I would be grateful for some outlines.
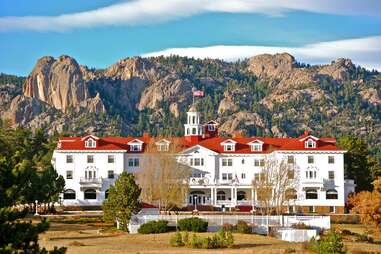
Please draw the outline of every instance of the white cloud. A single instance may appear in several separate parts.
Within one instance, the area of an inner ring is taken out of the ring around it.
[[[365,15],[378,16],[381,10],[381,1],[377,0],[364,0],[360,1],[356,0],[288,0],[192,0],[134,0],[132,1],[126,1],[115,4],[109,6],[82,12],[72,13],[55,16],[28,16],[16,17],[12,16],[4,17],[0,17],[0,31],[5,31],[19,29],[24,30],[47,31],[61,31],[69,29],[88,27],[111,25],[133,25],[157,23],[209,12],[244,13],[258,13],[275,16],[282,15],[288,11],[304,11],[345,15]]]
[[[300,47],[283,47],[261,46],[231,46],[221,45],[205,47],[175,48],[149,53],[142,56],[178,55],[203,59],[210,58],[222,59],[228,61],[234,61],[239,59],[243,59],[260,54],[267,53],[271,54],[287,52],[295,56],[298,61],[313,64],[322,64],[327,63],[338,58],[351,58],[355,64],[360,65],[369,69],[376,69],[381,71],[381,36],[370,37],[324,42],[310,44]]]

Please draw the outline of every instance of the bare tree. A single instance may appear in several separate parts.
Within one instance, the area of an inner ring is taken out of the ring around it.
[[[175,138],[162,138],[154,139],[152,138],[145,148],[146,151],[144,156],[141,160],[141,171],[137,173],[138,182],[142,189],[141,199],[145,202],[158,205],[163,211],[169,211],[176,207],[181,207],[184,203],[184,201],[188,192],[189,185],[188,183],[191,171],[189,166],[179,160],[181,160],[176,154],[181,148],[181,143]]]
[[[286,158],[277,159],[275,154],[263,160],[260,164],[261,168],[261,172],[255,176],[252,183],[257,195],[257,200],[264,214],[271,214],[273,211],[277,214],[281,214],[283,208],[295,202],[297,198],[297,191],[299,182],[298,171],[296,168],[294,161],[287,160]]]

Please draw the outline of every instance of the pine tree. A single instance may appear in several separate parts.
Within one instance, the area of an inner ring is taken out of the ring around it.
[[[110,221],[119,221],[124,231],[128,231],[128,224],[133,214],[140,210],[140,204],[139,200],[141,189],[135,181],[135,176],[131,173],[123,172],[115,182],[115,186],[111,186],[109,190],[109,195],[107,200],[103,203],[104,219]]]

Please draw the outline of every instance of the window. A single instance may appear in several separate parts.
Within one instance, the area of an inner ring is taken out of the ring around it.
[[[258,143],[254,143],[256,144],[251,144],[251,151],[262,151],[262,144]]]
[[[288,213],[293,214],[294,212],[294,206],[288,206]]]
[[[109,189],[105,191],[105,199],[107,199],[109,195]]]
[[[317,172],[314,170],[307,170],[306,173],[306,179],[316,179],[317,175]]]
[[[222,166],[232,166],[233,165],[232,160],[233,159],[229,159],[226,158],[222,159]]]
[[[260,160],[260,165],[261,167],[265,166],[265,160],[263,159]]]
[[[292,155],[288,155],[287,158],[287,163],[290,164],[294,164],[294,156]]]
[[[260,164],[259,159],[254,159],[254,166],[259,166]]]
[[[336,211],[335,206],[330,206],[329,209],[330,214],[331,213],[335,213],[335,209]]]
[[[328,156],[328,163],[330,164],[334,164],[335,162],[334,156]]]
[[[254,181],[258,182],[259,180],[260,182],[260,174],[259,173],[255,173],[254,176]]]
[[[131,167],[139,167],[139,158],[129,158],[128,161],[128,166]]]
[[[316,142],[311,139],[308,139],[305,143],[305,148],[316,148]]]
[[[88,189],[84,191],[84,199],[96,199],[96,191],[93,189]]]
[[[133,144],[131,145],[130,146],[130,150],[133,151],[141,151],[142,145],[140,144]]]
[[[92,179],[96,178],[96,171],[94,170],[86,170],[85,173],[85,178],[88,179]]]
[[[73,171],[69,170],[70,171],[66,171],[66,179],[73,179]]]
[[[94,156],[92,155],[87,155],[87,163],[94,163]]]
[[[233,144],[225,144],[224,147],[224,151],[234,151],[235,149],[235,145]]]
[[[165,143],[161,143],[157,144],[157,150],[160,151],[168,151],[169,149],[169,144]]]
[[[329,180],[334,180],[335,178],[335,176],[334,171],[328,171]]]
[[[66,163],[73,163],[73,155],[66,155]]]
[[[75,191],[71,189],[68,189],[64,191],[63,195],[63,199],[76,199],[76,193]]]
[[[110,179],[114,179],[114,171],[113,170],[109,170],[108,173],[108,178]]]
[[[245,160],[243,158],[241,162],[243,165],[245,162]]]
[[[224,191],[218,191],[217,194],[217,200],[226,200],[226,195]]]
[[[187,128],[187,135],[191,134],[190,133],[190,130],[191,129]]]
[[[215,131],[215,125],[211,124],[209,124],[208,127],[208,131]]]
[[[232,180],[233,178],[233,177],[232,173],[222,173],[222,180]]]
[[[318,194],[316,189],[308,189],[310,190],[306,190],[306,199],[318,199]]]
[[[90,138],[91,139],[86,140],[85,143],[85,147],[88,148],[95,148],[96,146],[96,141],[94,141],[94,140]]]
[[[194,166],[204,166],[204,158],[194,158]]]
[[[114,163],[115,161],[115,156],[113,155],[108,155],[108,163]]]
[[[326,199],[338,199],[338,192],[336,190],[332,189],[331,190],[327,190],[326,193]]]
[[[237,200],[246,200],[246,193],[243,191],[238,191],[237,194]]]
[[[245,179],[246,178],[246,174],[245,173],[241,173],[241,179]]]
[[[315,207],[313,206],[309,206],[309,213],[315,213],[316,211]]]
[[[254,166],[258,167],[259,166],[263,167],[265,164],[265,160],[263,159],[254,159]]]
[[[192,134],[195,135],[196,133],[196,128],[192,128]]]
[[[308,156],[308,164],[313,164],[314,162],[314,156]]]
[[[190,158],[190,164],[192,167],[194,163],[194,159],[192,158]]]

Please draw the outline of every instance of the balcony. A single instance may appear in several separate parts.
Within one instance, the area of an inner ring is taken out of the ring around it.
[[[322,188],[324,187],[324,183],[323,179],[319,178],[302,178],[301,181],[302,188]]]
[[[81,189],[86,188],[96,188],[100,189],[101,188],[103,183],[103,179],[101,177],[97,178],[89,178],[81,177],[79,182],[81,186]]]
[[[204,185],[208,185],[211,184],[212,181],[208,180],[210,179],[206,177],[191,177],[190,180],[189,184],[192,186]]]

